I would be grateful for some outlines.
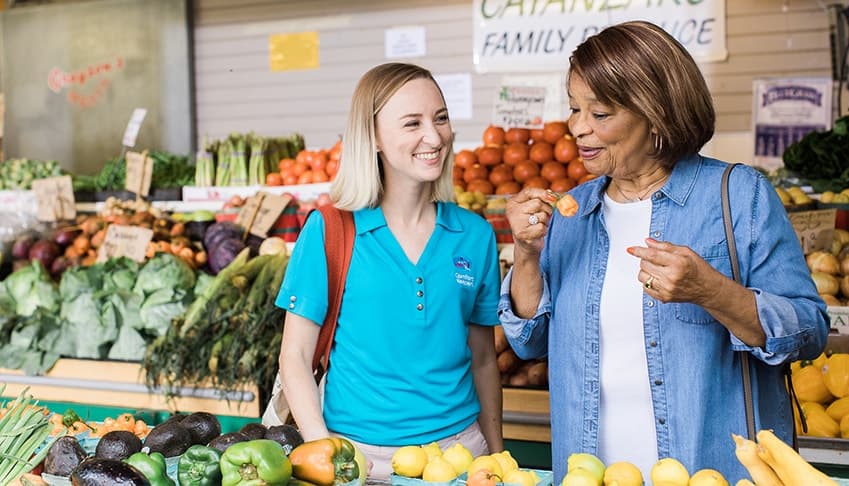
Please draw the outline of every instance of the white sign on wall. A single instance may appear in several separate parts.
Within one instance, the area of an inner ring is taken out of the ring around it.
[[[812,131],[825,131],[831,128],[832,100],[833,82],[828,76],[819,78],[772,78],[754,79],[753,84],[753,129],[755,140],[754,165],[770,170],[783,167],[783,154],[786,148]]]
[[[684,45],[697,62],[721,61],[727,58],[725,19],[725,0],[692,0],[684,2],[665,0],[596,0],[545,2],[534,0],[473,0],[474,62],[478,72],[562,71],[567,69],[569,55],[579,43],[610,25],[630,20],[647,20],[662,27]]]

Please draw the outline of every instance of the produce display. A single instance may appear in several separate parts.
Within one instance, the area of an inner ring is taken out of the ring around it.
[[[158,189],[180,188],[192,184],[195,170],[187,156],[158,151],[149,151],[148,155],[153,161],[151,180],[151,191]],[[126,186],[126,159],[122,156],[111,159],[105,162],[100,172],[94,175],[73,175],[73,181],[74,191],[124,191]]]
[[[797,361],[791,364],[791,379],[805,419],[807,430],[803,430],[798,411],[794,406],[794,416],[799,434],[816,437],[849,439],[849,353],[833,352],[828,351],[812,361]]]
[[[235,186],[260,185],[265,183],[267,175],[275,170],[279,160],[293,157],[305,149],[304,138],[299,134],[277,138],[259,136],[253,133],[245,134],[234,133],[222,140],[205,141],[196,161],[194,184],[199,187],[216,186]]]
[[[829,190],[837,192],[844,188],[849,187],[849,171],[847,171],[846,162],[849,158],[849,114],[834,121],[833,126],[831,130],[819,132],[815,131],[810,132],[801,139],[787,147],[783,154],[783,161],[786,168],[809,182],[815,191],[821,193]]]
[[[0,190],[29,190],[33,180],[63,175],[63,172],[57,161],[51,160],[48,161],[20,158],[18,159],[12,159],[0,162]]]
[[[814,251],[806,255],[806,261],[818,293],[828,305],[842,306],[849,297],[849,231],[841,229],[835,229],[832,238],[832,245],[826,250]]]
[[[521,360],[509,345],[504,334],[503,328],[499,325],[494,328],[495,336],[495,347],[497,355],[497,363],[503,385],[523,387],[547,388],[548,382],[548,364],[546,359],[536,360]]]
[[[280,159],[275,170],[267,175],[265,183],[270,186],[304,184],[328,182],[334,178],[338,170],[341,156],[341,139],[328,149],[314,150],[302,150],[293,157],[288,157]]]

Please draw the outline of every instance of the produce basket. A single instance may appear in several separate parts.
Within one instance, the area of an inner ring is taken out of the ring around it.
[[[458,477],[453,480],[445,482],[435,482],[425,481],[419,478],[412,478],[393,474],[390,475],[390,482],[392,486],[461,486],[459,485],[465,486],[465,482]]]

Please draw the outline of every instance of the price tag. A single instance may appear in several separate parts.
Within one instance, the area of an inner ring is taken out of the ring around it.
[[[830,320],[830,327],[838,331],[839,334],[849,334],[849,307],[837,306],[828,306],[827,310]]]
[[[247,229],[250,233],[260,237],[266,237],[269,231],[276,222],[280,215],[292,199],[290,195],[286,194],[282,195],[275,195],[264,192],[259,192],[254,196],[250,197],[240,211],[236,219],[235,223]]]
[[[126,189],[140,196],[148,196],[151,183],[153,163],[152,159],[147,156],[147,150],[141,153],[131,152],[126,152],[126,180],[125,185]]]
[[[819,210],[791,212],[787,213],[789,218],[799,239],[804,254],[806,255],[814,251],[830,249],[835,226],[836,209],[824,209]]]
[[[542,128],[545,110],[546,88],[542,87],[502,86],[498,93],[494,108],[493,124],[507,128],[513,127],[522,128]]]
[[[124,133],[122,144],[127,147],[134,147],[141,125],[146,115],[146,109],[142,108],[136,108],[133,112]]]
[[[124,256],[136,261],[141,262],[145,260],[145,251],[153,236],[153,230],[148,228],[111,224],[108,228],[103,242],[98,251],[96,262],[102,262],[112,258]]]
[[[34,191],[37,203],[37,220],[49,222],[74,219],[76,215],[75,200],[73,192],[71,176],[60,176],[42,179],[37,179],[32,182],[32,190]]]

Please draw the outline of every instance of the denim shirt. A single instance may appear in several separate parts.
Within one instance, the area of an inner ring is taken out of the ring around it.
[[[814,358],[823,350],[829,329],[825,305],[817,294],[794,230],[773,187],[758,171],[746,166],[739,166],[731,173],[729,195],[742,284],[754,293],[760,322],[767,337],[763,348],[752,348],[735,337],[701,306],[687,303],[664,303],[644,294],[640,310],[644,323],[644,335],[659,458],[675,457],[692,473],[705,467],[719,470],[731,484],[748,475],[735,456],[731,433],[747,436],[739,351],[750,353],[757,429],[771,428],[784,441],[792,441],[793,417],[780,365],[790,360]],[[565,475],[568,455],[576,452],[598,453],[600,392],[599,371],[599,308],[610,243],[601,209],[603,193],[609,179],[601,176],[570,191],[580,205],[578,215],[568,218],[553,214],[540,261],[544,290],[535,317],[526,320],[513,315],[510,292],[512,272],[503,281],[498,314],[510,344],[522,359],[549,357],[553,469],[556,483]],[[649,237],[688,247],[731,279],[731,267],[722,218],[720,190],[724,162],[697,155],[678,161],[665,185],[653,195]],[[648,484],[650,470],[642,472]]]

